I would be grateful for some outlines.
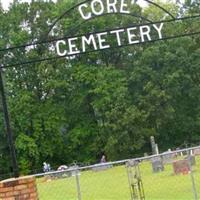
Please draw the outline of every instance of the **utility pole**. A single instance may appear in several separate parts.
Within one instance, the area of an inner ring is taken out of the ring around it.
[[[16,157],[16,153],[13,139],[13,135],[10,124],[10,120],[8,110],[7,102],[5,92],[4,84],[3,79],[2,68],[0,65],[0,91],[2,98],[2,104],[4,116],[4,118],[6,129],[8,141],[10,152],[12,162],[12,166],[14,175],[14,177],[19,177],[19,170]]]

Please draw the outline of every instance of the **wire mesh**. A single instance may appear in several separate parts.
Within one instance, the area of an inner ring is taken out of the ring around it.
[[[192,154],[193,155],[191,161],[191,173],[192,171],[191,178],[193,190],[194,199],[197,200],[200,198],[200,148],[198,149],[196,150],[198,151],[193,151]]]
[[[145,195],[145,199],[154,200],[188,200],[193,199],[193,194],[191,182],[190,172],[188,168],[184,168],[180,170],[176,170],[174,166],[174,163],[178,162],[183,160],[181,159],[183,158],[172,155],[173,159],[164,164],[164,162],[163,165],[162,169],[156,171],[154,170],[153,172],[153,166],[151,165],[159,165],[159,164],[151,160],[140,163],[141,169],[141,173],[144,187]],[[160,158],[162,163],[164,158]]]
[[[188,200],[199,199],[200,193],[200,154],[195,154],[195,152],[190,150],[182,150],[184,151],[173,152],[169,152],[158,155],[109,163],[98,164],[91,166],[76,168],[70,170],[60,171],[62,172],[56,171],[44,174],[37,175],[37,186],[40,200],[119,200]]]
[[[128,182],[126,168],[124,164],[118,165],[112,164],[114,165],[97,165],[93,167],[88,171],[86,171],[82,174],[80,178],[81,182],[81,188],[82,200],[94,199],[99,200],[105,199],[114,200],[124,200],[129,199],[130,195]]]
[[[65,200],[63,199],[70,200],[77,200],[76,178],[74,170],[69,172],[61,172],[50,174],[49,173],[41,177],[37,178],[37,187],[39,198],[41,200]]]

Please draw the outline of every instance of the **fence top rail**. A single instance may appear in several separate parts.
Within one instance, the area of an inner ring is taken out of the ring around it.
[[[59,171],[54,171],[43,173],[34,174],[33,176],[38,177],[40,177],[48,175],[53,175],[61,173],[73,172],[76,171],[78,175],[79,170],[80,171],[85,170],[89,170],[96,167],[107,166],[111,165],[124,164],[128,162],[129,161],[142,161],[147,160],[161,156],[161,157],[167,155],[171,155],[183,152],[188,152],[193,150],[200,149],[200,146],[195,146],[197,147],[186,148],[178,150],[165,152],[163,153],[152,155],[150,156],[146,156],[138,158],[133,158],[117,161],[102,163],[92,165],[81,167],[76,166],[76,165],[73,167],[65,170]]]

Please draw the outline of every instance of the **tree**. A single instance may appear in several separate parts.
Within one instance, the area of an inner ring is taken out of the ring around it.
[[[41,171],[43,162],[47,160],[54,168],[62,164],[70,164],[76,161],[81,164],[89,164],[98,162],[104,153],[109,160],[123,159],[141,155],[145,152],[150,152],[149,138],[152,134],[157,138],[161,150],[180,146],[186,143],[191,145],[199,143],[199,98],[200,94],[199,87],[199,35],[151,44],[146,44],[91,53],[86,56],[80,56],[35,63],[6,69],[6,85],[13,130],[15,134],[17,153],[21,173],[26,174]],[[143,10],[137,5],[131,6],[132,12],[145,18],[129,16],[109,15],[109,22],[107,16],[92,19],[85,23],[77,13],[77,10],[73,10],[53,27],[51,33],[47,34],[57,18],[76,2],[61,0],[56,3],[39,1],[30,4],[24,3],[20,4],[16,0],[8,12],[1,11],[0,22],[3,29],[1,33],[0,42],[2,48],[49,39],[60,36],[66,36],[84,33],[91,31],[101,31],[109,27],[118,27],[147,22],[147,19],[154,20],[168,19],[163,11],[159,11],[152,5]],[[1,52],[4,65],[24,61],[55,56],[55,52],[52,49],[52,42],[27,48],[13,49],[11,53]],[[186,16],[195,4],[185,9],[185,13],[180,13],[180,9],[173,3],[161,4],[175,16]],[[191,21],[176,23],[176,31],[173,24],[169,26],[165,34],[173,35],[186,29]],[[6,166],[4,173],[9,172],[9,163],[6,159],[0,164]],[[0,134],[4,134],[2,118],[2,113],[0,113]],[[197,21],[192,21],[190,28],[196,30],[199,25]],[[7,152],[6,144],[1,152],[4,156]],[[110,42],[114,42],[111,37]]]

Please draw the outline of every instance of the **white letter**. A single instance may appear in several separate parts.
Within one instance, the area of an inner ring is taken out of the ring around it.
[[[89,38],[87,38],[84,36],[82,36],[82,51],[85,52],[86,50],[85,43],[87,43],[87,45],[91,45],[91,42],[95,50],[97,50],[97,47],[96,42],[93,35],[90,35]]]
[[[113,33],[115,33],[117,38],[118,46],[121,46],[121,39],[119,34],[120,32],[124,32],[124,29],[120,29],[118,30],[110,31],[111,35]]]
[[[133,39],[137,36],[134,34],[130,32],[133,31],[137,29],[137,27],[132,27],[134,28],[128,28],[127,30],[128,36],[129,44],[134,44],[139,43],[139,40],[135,40]]]
[[[69,38],[68,40],[69,50],[68,54],[70,55],[71,54],[77,54],[81,52],[77,49],[76,44],[72,44],[72,42],[77,40],[79,38],[75,37],[77,38]]]
[[[92,11],[95,15],[99,16],[97,15],[102,15],[104,11],[104,6],[102,2],[100,1],[102,0],[93,0],[91,4]],[[100,9],[98,12],[95,8],[95,4],[98,3],[100,4]]]
[[[91,18],[91,13],[88,13],[88,15],[84,15],[83,10],[82,12],[82,7],[87,7],[85,8],[89,7],[85,4],[83,4],[79,6],[79,11],[82,17],[82,18],[86,20]]]
[[[110,4],[110,0],[107,0],[107,12],[110,13],[117,13],[117,7],[116,9],[117,0],[113,0],[112,4],[111,2]]]
[[[141,26],[140,29],[140,34],[142,39],[141,40],[143,43],[145,41],[144,37],[146,34],[146,38],[147,37],[149,41],[151,41],[150,32],[151,31],[149,26]],[[146,30],[147,31],[144,30],[145,28]]]
[[[105,41],[107,40],[103,39],[102,38],[103,35],[107,35],[109,33],[105,32],[102,32],[104,33],[98,33],[97,35],[99,43],[99,48],[101,49],[105,49],[110,47],[110,45],[107,45],[103,46],[103,43],[107,42]]]
[[[56,43],[56,47],[57,53],[59,56],[63,56],[67,55],[67,51],[65,49],[63,53],[60,51],[60,46],[61,44],[66,45],[66,42],[63,40],[58,41]]]
[[[121,0],[121,4],[120,13],[130,13],[130,11],[126,10],[123,9],[128,7],[127,3],[124,3],[125,0]]]
[[[163,27],[164,24],[162,23],[161,22],[160,27],[157,27],[154,23],[153,26],[157,31],[159,36],[159,39],[162,39],[162,35],[161,31]]]

